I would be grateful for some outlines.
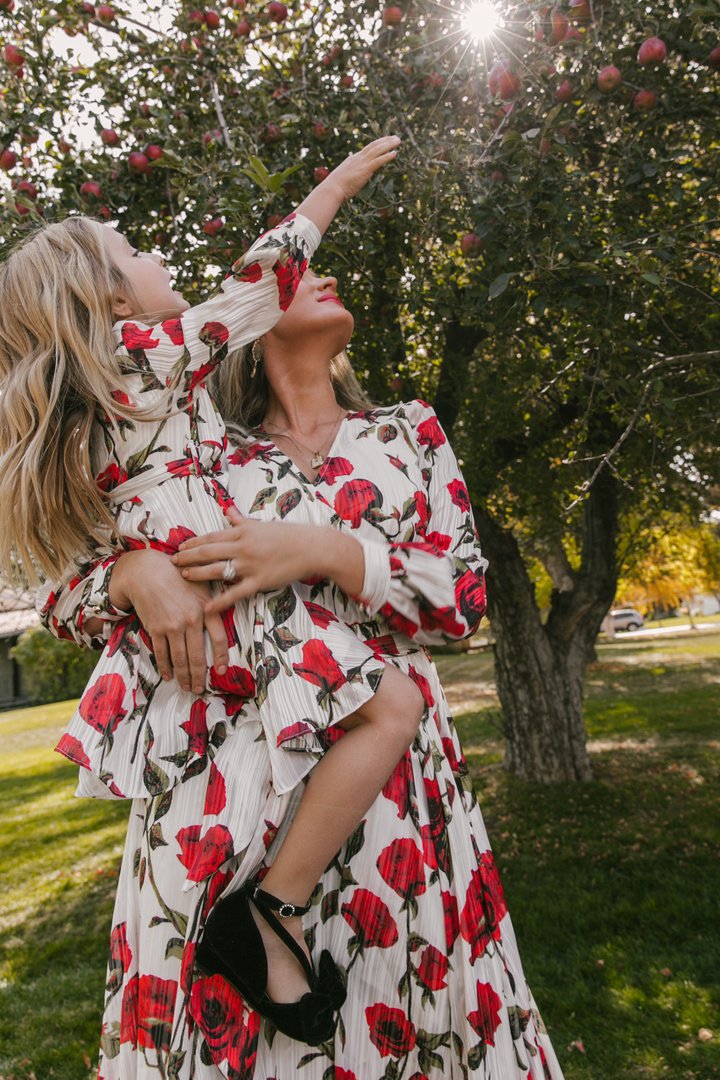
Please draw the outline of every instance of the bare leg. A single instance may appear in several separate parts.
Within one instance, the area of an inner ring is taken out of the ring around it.
[[[312,771],[288,833],[262,884],[262,888],[284,900],[301,905],[305,904],[327,866],[360,822],[414,739],[424,708],[423,698],[415,682],[388,664],[376,694],[356,713],[341,722],[347,733],[328,750]],[[251,905],[251,909],[262,935],[268,958],[267,992],[274,1002],[297,1001],[308,989],[307,981],[297,961]],[[303,938],[301,917],[281,920],[309,957]]]

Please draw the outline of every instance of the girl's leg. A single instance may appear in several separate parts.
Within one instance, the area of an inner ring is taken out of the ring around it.
[[[339,723],[347,733],[328,750],[312,771],[292,823],[278,854],[263,880],[262,888],[283,900],[300,905],[305,904],[329,863],[361,821],[415,737],[424,708],[424,700],[415,682],[391,665],[386,665],[377,693],[357,712]],[[296,959],[251,905],[268,957],[267,993],[275,1002],[291,1002],[299,999],[308,989],[307,981]],[[300,917],[281,920],[306,953]]]

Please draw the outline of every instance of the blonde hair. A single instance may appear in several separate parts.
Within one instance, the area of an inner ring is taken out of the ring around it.
[[[256,430],[264,418],[269,398],[269,385],[262,360],[256,366],[252,356],[253,342],[229,355],[223,364],[217,367],[211,377],[212,393],[228,429],[236,434],[243,436]],[[330,378],[337,402],[344,410],[363,411],[372,408],[372,403],[358,382],[346,352],[344,349],[330,361]]]
[[[104,415],[117,432],[118,418],[145,418],[145,411],[119,402],[112,395],[122,384],[122,375],[115,351],[113,303],[118,291],[127,296],[133,308],[141,309],[129,279],[110,259],[102,231],[109,227],[88,216],[72,216],[58,222],[39,225],[17,243],[0,268],[0,569],[9,579],[37,584],[41,575],[53,577],[86,552],[93,541],[107,544],[115,525],[94,478],[91,463],[92,428],[97,417]]]

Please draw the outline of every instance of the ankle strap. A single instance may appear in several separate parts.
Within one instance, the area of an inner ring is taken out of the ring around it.
[[[311,907],[310,903],[304,906],[295,905],[289,902],[284,901],[269,893],[263,890],[258,886],[254,886],[251,892],[251,897],[258,907],[265,907],[277,912],[283,918],[288,918],[305,914],[309,912]]]

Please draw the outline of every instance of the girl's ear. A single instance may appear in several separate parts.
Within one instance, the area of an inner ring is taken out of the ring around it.
[[[133,311],[127,299],[121,294],[116,294],[113,304],[113,314],[116,319],[127,319],[132,317]]]

